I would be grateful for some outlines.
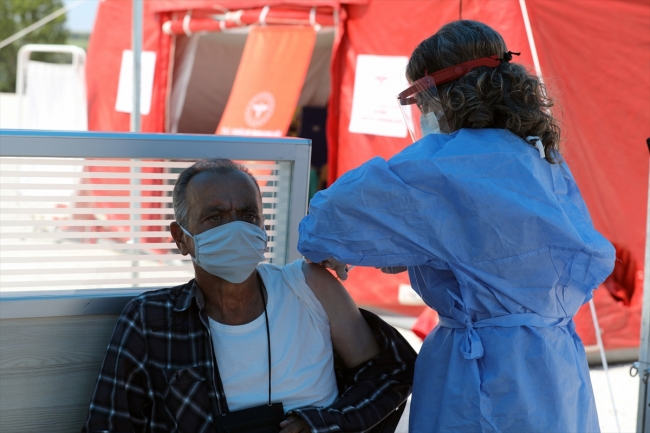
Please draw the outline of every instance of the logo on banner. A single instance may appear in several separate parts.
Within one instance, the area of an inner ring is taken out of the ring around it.
[[[216,134],[264,137],[280,137],[287,133],[295,114],[297,104],[305,79],[316,39],[316,33],[312,26],[282,26],[270,27],[258,26],[252,28],[248,35],[227,104],[216,130]],[[274,74],[259,74],[266,69],[272,69]],[[283,46],[282,50],[276,49]]]
[[[253,96],[245,107],[244,115],[244,119],[247,125],[253,128],[258,128],[267,123],[273,114],[275,109],[275,99],[272,93],[264,91]]]

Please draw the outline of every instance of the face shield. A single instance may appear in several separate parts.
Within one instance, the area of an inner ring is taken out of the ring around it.
[[[438,92],[437,86],[457,79],[465,75],[475,68],[485,66],[493,68],[498,66],[503,61],[508,61],[512,60],[512,54],[519,55],[519,53],[506,52],[501,59],[498,54],[466,62],[429,74],[416,81],[412,85],[397,96],[399,105],[411,137],[414,142],[431,133],[450,133],[451,131],[447,122]]]
[[[411,137],[414,142],[431,133],[450,133],[449,127],[447,122],[433,77],[427,74],[398,96],[399,104]]]

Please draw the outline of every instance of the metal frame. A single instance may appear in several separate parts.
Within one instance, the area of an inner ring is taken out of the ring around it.
[[[311,141],[306,139],[288,138],[262,138],[207,135],[112,133],[21,130],[0,130],[0,157],[39,157],[161,159],[197,159],[209,157],[219,157],[242,160],[271,161],[289,161],[291,165],[290,197],[286,257],[287,263],[302,257],[297,250],[298,236],[298,224],[305,215],[307,210]],[[151,290],[156,288],[143,289],[87,290],[55,290],[44,292],[0,292],[0,318],[42,317],[93,314],[118,314],[129,299],[146,290]]]
[[[157,288],[141,288],[139,289],[126,289],[104,290],[100,289],[74,290],[61,290],[0,293],[0,319],[17,319],[41,317],[54,317],[105,314],[120,314],[128,302],[133,298],[145,292]]]

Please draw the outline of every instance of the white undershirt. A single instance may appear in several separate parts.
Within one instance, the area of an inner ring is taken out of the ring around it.
[[[330,406],[338,394],[334,372],[332,347],[328,317],[322,306],[306,283],[302,269],[302,259],[282,267],[262,263],[257,269],[265,284],[268,295],[267,309],[269,322],[272,358],[272,402],[282,402],[286,411],[305,406]],[[210,331],[217,362],[229,409],[233,411],[268,403],[268,348],[265,318],[264,313],[248,324],[235,326],[225,325],[210,319]]]

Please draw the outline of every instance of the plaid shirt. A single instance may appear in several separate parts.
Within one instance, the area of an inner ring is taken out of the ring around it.
[[[92,399],[87,420],[81,432],[149,432],[153,433],[186,432],[197,433],[217,431],[214,420],[221,414],[229,412],[212,345],[202,291],[193,280],[183,286],[143,293],[128,303],[118,321],[104,359]],[[391,432],[395,429],[411,391],[416,354],[405,339],[393,328],[371,313],[361,310],[381,348],[381,354],[353,369],[336,369],[339,396],[330,407],[305,407],[292,411],[306,420],[314,433],[329,432]]]

